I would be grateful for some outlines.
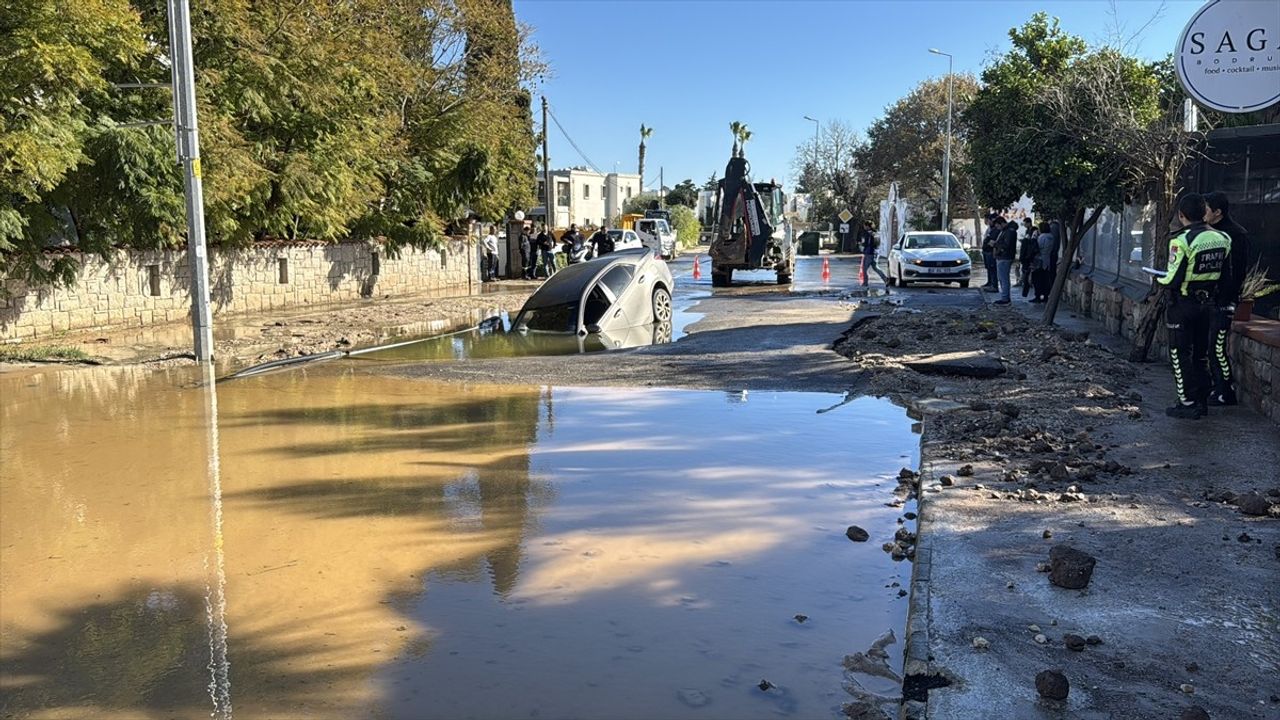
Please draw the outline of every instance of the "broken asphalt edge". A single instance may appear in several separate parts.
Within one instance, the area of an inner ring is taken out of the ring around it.
[[[936,483],[935,470],[940,460],[934,457],[938,451],[929,438],[930,413],[923,413],[921,419],[923,426],[918,474],[916,539],[915,552],[910,582],[903,671],[903,698],[898,720],[923,720],[927,715],[928,692],[944,675],[931,659],[929,629],[931,624],[929,615],[933,544],[932,520],[933,506],[926,488]]]

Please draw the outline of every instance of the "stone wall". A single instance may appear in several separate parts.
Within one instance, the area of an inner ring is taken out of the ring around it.
[[[1241,404],[1250,407],[1271,420],[1280,423],[1280,404],[1272,399],[1272,390],[1280,381],[1280,322],[1263,319],[1256,319],[1248,323],[1235,323],[1229,344],[1229,351]],[[1103,323],[1108,331],[1132,339],[1145,307],[1134,296],[1140,297],[1139,292],[1122,284],[1109,284],[1073,273],[1065,289],[1065,304],[1075,312]],[[1152,356],[1159,360],[1167,357],[1167,334],[1163,321],[1158,326],[1152,346]]]
[[[453,239],[441,249],[425,250],[403,249],[395,259],[377,242],[319,243],[264,243],[240,250],[210,252],[210,292],[214,314],[231,314],[336,303],[375,297],[396,297],[433,293],[467,294],[479,278],[477,254],[467,239]],[[188,321],[190,305],[190,281],[186,250],[129,251],[120,251],[110,257],[77,253],[81,268],[77,282],[70,287],[33,289],[17,279],[4,279],[5,293],[0,293],[0,340],[36,340],[65,331],[137,326]]]

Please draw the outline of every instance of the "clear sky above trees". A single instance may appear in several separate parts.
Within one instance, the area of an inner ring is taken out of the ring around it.
[[[930,46],[955,54],[955,71],[979,74],[988,56],[1009,49],[1008,31],[1042,9],[1061,18],[1063,28],[1090,41],[1103,41],[1112,34],[1111,4],[1103,0],[1000,0],[992,2],[745,2],[564,2],[553,0],[515,0],[517,19],[535,26],[535,37],[555,73],[544,88],[558,116],[583,150],[603,170],[636,171],[636,129],[642,122],[656,129],[647,143],[646,174],[655,177],[660,166],[668,179],[722,174],[732,140],[726,126],[732,119],[747,123],[755,134],[747,150],[755,175],[795,183],[791,162],[795,146],[814,133],[814,124],[803,119],[806,114],[825,122],[841,118],[860,133],[891,104],[925,78],[946,74],[947,59],[927,53]],[[1133,55],[1154,60],[1172,51],[1184,23],[1201,3],[1196,0],[1123,0],[1114,4],[1126,38],[1146,26],[1130,48]],[[583,164],[583,160],[554,128],[549,149],[553,166]],[[747,72],[755,87],[722,81],[730,69]],[[770,48],[769,55],[748,56],[746,46]],[[1163,5],[1162,15],[1147,25]]]

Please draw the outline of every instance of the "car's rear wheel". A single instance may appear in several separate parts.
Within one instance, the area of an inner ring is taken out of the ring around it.
[[[669,292],[665,287],[654,287],[652,299],[653,315],[655,323],[663,323],[671,320],[673,312],[672,299]]]

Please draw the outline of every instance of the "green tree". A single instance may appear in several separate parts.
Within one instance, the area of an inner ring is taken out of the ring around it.
[[[728,125],[734,140],[731,152],[731,157],[735,158],[739,156],[739,150],[742,133],[747,127],[739,121],[733,121]]]
[[[1062,262],[1043,316],[1047,325],[1052,323],[1070,264],[1084,234],[1094,226],[1104,208],[1121,206],[1125,188],[1121,160],[1107,142],[1091,142],[1072,134],[1045,98],[1052,88],[1060,87],[1073,64],[1085,56],[1086,48],[1084,41],[1061,30],[1058,22],[1040,11],[1021,27],[1009,30],[1012,48],[982,72],[983,85],[965,111],[963,120],[969,129],[970,170],[980,202],[990,207],[1007,208],[1025,193],[1033,198],[1038,215],[1060,219],[1066,241],[1066,262]]]
[[[138,14],[127,0],[73,3],[48,0],[4,3],[0,32],[0,126],[0,271],[38,283],[72,280],[77,267],[67,255],[44,264],[41,249],[46,241],[68,234],[67,213],[47,198],[85,160],[85,137],[96,131],[93,106],[112,95],[107,75],[117,68],[135,66],[148,51]]]
[[[920,211],[913,217],[936,229],[941,221],[942,166],[945,153],[948,104],[948,79],[943,77],[923,81],[907,95],[885,109],[884,115],[873,122],[867,132],[867,141],[858,147],[854,159],[867,181],[876,186],[886,186],[893,181],[898,181],[901,194]],[[949,217],[979,217],[980,210],[973,181],[966,169],[968,154],[964,124],[953,122],[953,132],[949,210]],[[961,74],[954,77],[954,116],[959,119],[978,90],[977,79],[971,75]]]
[[[350,237],[385,237],[392,247],[434,244],[451,221],[471,211],[492,220],[533,202],[533,140],[528,83],[545,69],[527,31],[516,23],[509,0],[299,0],[285,4],[210,0],[192,18],[209,242],[234,246],[267,237],[338,240]],[[162,128],[122,128],[119,122],[169,117],[171,102],[168,92],[114,89],[114,82],[167,82],[167,24],[163,2],[106,0],[82,3],[33,0],[6,6],[0,42],[0,91],[8,100],[0,110],[0,191],[8,200],[0,208],[0,271],[37,282],[70,281],[76,269],[68,257],[46,264],[40,249],[61,237],[88,251],[109,252],[113,246],[157,247],[181,242],[184,229],[181,177],[175,169],[172,131]]]
[[[622,214],[642,214],[647,210],[658,209],[660,196],[658,192],[653,191],[636,194],[632,197],[625,200],[623,204]]]
[[[677,235],[677,239],[681,247],[688,248],[696,245],[700,242],[701,226],[692,208],[681,205],[671,205],[669,209],[671,214],[671,223]]]
[[[703,183],[701,189],[705,191],[716,191],[718,188],[718,179],[717,174],[713,172],[709,177],[708,180]]]
[[[687,179],[676,184],[666,196],[665,201],[668,206],[682,205],[693,209],[697,205],[698,192],[698,188],[691,179]]]
[[[638,151],[638,173],[641,179],[642,185],[644,181],[645,156],[646,154],[646,145],[645,141],[653,134],[653,128],[648,128],[643,123],[640,127],[640,141]]]

